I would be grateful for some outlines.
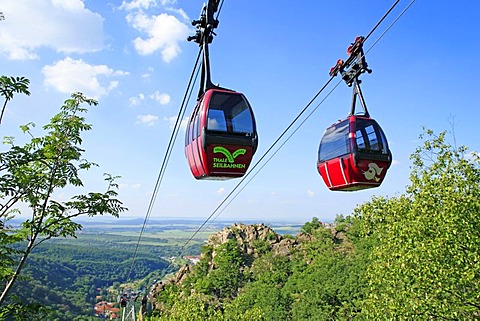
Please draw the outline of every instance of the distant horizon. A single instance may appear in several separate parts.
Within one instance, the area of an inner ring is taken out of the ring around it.
[[[121,216],[117,218],[112,216],[106,216],[86,217],[78,217],[73,221],[85,224],[112,223],[120,221],[126,222],[137,221],[142,224],[144,223],[145,217],[130,215],[132,216]],[[208,224],[234,223],[261,224],[295,224],[293,225],[303,224],[307,222],[288,220],[283,219],[273,220],[271,219],[267,220],[259,218],[259,219],[246,218],[240,219],[241,218],[224,219],[208,220]],[[152,218],[148,219],[147,225],[162,222],[195,222],[202,223],[206,221],[206,219],[202,219],[198,217],[163,217],[161,218]],[[22,222],[28,218],[22,218],[20,215],[8,221],[13,223]],[[324,223],[332,223],[328,221],[321,221]]]
[[[480,65],[472,63],[468,68],[458,68],[460,61],[475,61],[478,51],[477,24],[480,1],[419,1],[410,6],[400,1],[377,28],[372,30],[391,6],[383,1],[376,1],[367,6],[359,6],[357,1],[311,1],[292,7],[290,2],[268,1],[226,1],[218,18],[220,22],[209,50],[213,82],[244,94],[253,109],[258,135],[258,146],[245,181],[238,179],[219,181],[195,180],[185,157],[185,129],[196,102],[198,80],[187,104],[185,95],[201,47],[186,40],[197,32],[190,22],[197,19],[204,1],[154,1],[126,0],[112,1],[24,1],[0,0],[0,7],[5,19],[0,22],[0,61],[3,75],[29,78],[31,96],[16,95],[6,108],[0,129],[0,137],[12,136],[19,147],[32,138],[18,128],[31,121],[36,124],[29,134],[39,138],[46,133],[42,130],[72,93],[79,92],[98,101],[98,106],[88,108],[88,113],[82,115],[93,130],[82,133],[81,158],[97,164],[81,174],[82,186],[70,186],[53,191],[52,199],[65,203],[74,195],[106,190],[107,186],[102,174],[107,173],[118,178],[118,198],[127,209],[117,222],[148,215],[151,220],[197,220],[201,222],[219,217],[225,222],[310,222],[314,216],[323,222],[332,222],[338,214],[353,215],[354,209],[375,197],[394,197],[406,193],[412,167],[411,154],[424,143],[419,138],[425,128],[437,133],[446,130],[449,141],[458,146],[465,145],[473,152],[480,152],[480,142],[475,135],[476,125],[471,116],[478,114],[476,79]],[[361,75],[363,95],[370,115],[376,120],[386,135],[393,161],[380,187],[352,192],[333,192],[328,189],[317,169],[319,144],[327,127],[346,116],[351,109],[352,89],[337,75],[334,79],[328,74],[339,58],[348,59],[346,48],[360,35],[367,36],[364,45],[367,63],[373,72]],[[174,124],[182,125],[173,140]],[[92,217],[92,221],[104,222],[110,218]],[[164,176],[158,175],[166,159]],[[356,8],[348,13],[338,8]],[[284,20],[295,21],[295,28]],[[32,33],[32,19],[37,22]],[[30,216],[21,214],[20,220]]]

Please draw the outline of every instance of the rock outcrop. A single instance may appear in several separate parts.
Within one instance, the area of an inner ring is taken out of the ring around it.
[[[213,268],[213,259],[216,255],[216,249],[221,245],[234,239],[243,253],[248,257],[252,258],[250,262],[259,257],[265,249],[265,245],[268,247],[267,250],[272,252],[276,255],[289,256],[294,248],[298,246],[298,242],[296,238],[286,238],[276,233],[269,227],[263,224],[246,225],[244,224],[234,224],[230,227],[227,227],[217,233],[210,236],[205,246],[209,247],[213,250],[209,253],[208,263],[211,269]],[[184,281],[192,270],[192,266],[187,264],[180,268],[178,272],[173,277],[159,282],[152,287],[149,295],[154,306],[161,309],[161,303],[155,300],[157,294],[163,291],[164,287],[170,283],[179,284]],[[262,251],[257,248],[259,241],[264,245]],[[202,259],[206,259],[202,253]]]
[[[245,254],[253,256],[257,258],[259,254],[256,250],[255,242],[259,241],[263,241],[267,243],[272,251],[276,254],[288,255],[293,247],[298,243],[293,239],[287,239],[276,233],[269,227],[263,224],[248,225],[242,224],[234,224],[230,227],[226,227],[221,231],[210,236],[207,242],[207,246],[212,246],[214,250],[213,256],[215,256],[215,248],[227,242],[232,239],[236,239],[237,243]]]

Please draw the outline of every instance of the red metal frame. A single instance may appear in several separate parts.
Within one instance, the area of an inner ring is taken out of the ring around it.
[[[350,152],[343,155],[322,161],[317,161],[317,168],[325,183],[328,188],[333,191],[354,191],[364,189],[372,188],[380,186],[384,179],[387,171],[391,163],[391,156],[390,152],[383,157],[368,157],[368,155],[363,155],[358,152],[356,140],[356,132],[355,123],[357,118],[371,119],[370,118],[350,115],[349,117],[349,129],[348,140],[350,147]],[[388,150],[388,146],[384,147]]]
[[[254,155],[256,147],[256,133],[255,122],[252,114],[254,134],[251,138],[242,139],[250,143],[238,143],[239,139],[230,133],[217,133],[207,130],[208,114],[208,107],[214,92],[222,92],[242,95],[233,91],[216,88],[208,90],[199,100],[194,110],[187,126],[185,153],[192,173],[196,179],[202,179],[223,180],[240,177],[246,173]]]

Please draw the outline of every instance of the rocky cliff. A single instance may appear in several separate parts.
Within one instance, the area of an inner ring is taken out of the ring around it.
[[[216,249],[221,245],[234,239],[245,256],[252,258],[252,261],[260,256],[265,249],[276,255],[289,256],[294,248],[299,245],[297,239],[303,239],[308,238],[308,235],[299,234],[296,238],[284,237],[276,233],[269,227],[263,224],[246,225],[244,224],[234,224],[225,228],[219,232],[210,236],[205,246],[210,249],[207,259],[203,253],[201,260],[208,259],[209,270],[214,269],[213,259],[216,255]],[[192,266],[187,264],[182,267],[173,277],[162,281],[152,286],[150,293],[150,297],[153,304],[158,307],[159,303],[155,301],[157,294],[161,292],[168,284],[172,283],[177,285],[184,281],[192,270]],[[257,247],[259,243],[263,244],[262,251]]]

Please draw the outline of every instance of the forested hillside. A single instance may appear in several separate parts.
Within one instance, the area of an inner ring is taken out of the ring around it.
[[[26,303],[40,303],[50,310],[47,319],[52,320],[84,320],[94,316],[93,306],[101,299],[117,303],[120,290],[120,285],[133,280],[144,280],[145,283],[138,282],[138,289],[147,287],[155,278],[161,277],[174,267],[160,257],[168,253],[175,250],[169,247],[161,247],[166,250],[165,254],[155,246],[141,246],[136,259],[135,266],[130,276],[128,275],[132,266],[132,254],[134,250],[134,245],[120,247],[115,236],[106,236],[82,235],[79,240],[65,241],[60,240],[38,247],[31,256],[25,268],[25,278],[19,283],[13,294],[18,296]],[[95,241],[99,243],[90,243]]]
[[[350,320],[480,320],[480,157],[477,153],[447,142],[445,131],[439,134],[427,131],[421,137],[424,143],[411,155],[412,165],[410,184],[403,195],[376,197],[358,206],[351,215],[338,217],[330,226],[315,220],[305,223],[297,235],[281,235],[263,224],[253,225],[236,224],[210,237],[198,264],[185,266],[172,278],[163,280],[151,289],[150,300],[154,307],[145,318],[149,320]],[[3,290],[0,296],[0,320],[87,320],[92,318],[91,309],[96,297],[108,299],[108,286],[135,279],[137,288],[147,285],[153,277],[163,276],[168,266],[162,257],[184,248],[185,234],[170,244],[172,237],[162,243],[156,238],[143,238],[131,276],[130,268],[138,234],[132,239],[123,234],[119,243],[98,242],[58,243],[79,236],[83,226],[75,220],[81,216],[111,215],[116,218],[126,209],[118,198],[116,176],[105,175],[106,191],[74,195],[69,201],[59,202],[53,197],[54,190],[83,184],[78,172],[96,165],[81,158],[81,132],[91,128],[79,114],[87,110],[80,105],[97,105],[96,101],[77,93],[64,102],[60,112],[45,127],[45,137],[36,138],[30,131],[35,126],[31,124],[21,127],[24,132],[30,134],[31,140],[23,146],[16,145],[11,137],[5,140],[10,149],[0,154],[1,165],[0,194],[3,203],[0,224],[0,277]],[[27,93],[27,79],[0,77],[0,82],[7,85],[7,102],[15,92]],[[22,201],[32,216],[16,227],[10,222],[21,211],[17,207]],[[152,244],[169,246],[152,250]]]
[[[469,152],[463,147],[452,146],[446,142],[445,133],[438,135],[426,130],[423,146],[419,147],[412,156],[411,184],[405,194],[390,198],[377,197],[358,207],[352,215],[345,217],[339,216],[333,225],[326,226],[315,219],[305,224],[298,236],[282,237],[264,225],[235,225],[211,237],[203,249],[201,261],[196,265],[182,268],[173,279],[166,280],[152,288],[151,298],[155,306],[147,320],[401,320],[472,320],[480,318],[480,162],[478,154]]]

